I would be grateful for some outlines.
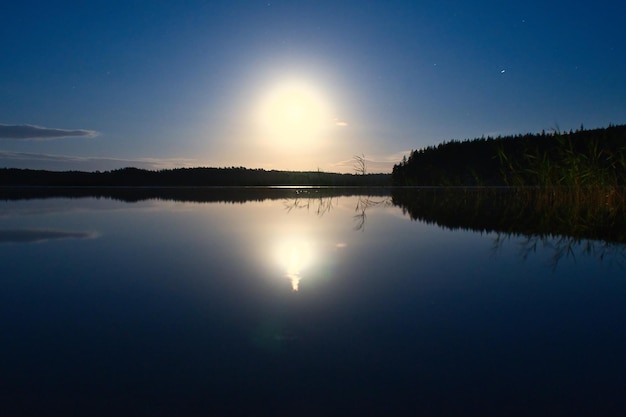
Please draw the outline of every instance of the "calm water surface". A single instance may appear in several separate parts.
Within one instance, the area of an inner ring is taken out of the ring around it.
[[[198,202],[151,199],[131,202],[102,198],[54,198],[0,201],[0,324],[0,415],[303,415],[623,415],[626,411],[626,282],[624,246],[618,243],[445,228],[430,222],[412,220],[388,195],[319,197],[309,191],[235,202]]]

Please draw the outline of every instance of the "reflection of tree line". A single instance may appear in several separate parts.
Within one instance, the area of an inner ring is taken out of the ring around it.
[[[398,206],[413,219],[435,224],[452,229],[458,228],[483,232],[492,232],[531,235],[559,235],[577,238],[601,240],[612,242],[626,243],[626,190],[604,189],[595,188],[586,193],[575,193],[565,189],[511,188],[427,188],[413,190],[395,189],[392,194],[393,204]]]
[[[259,188],[226,187],[222,188],[198,187],[145,188],[141,187],[61,188],[0,188],[0,200],[15,200],[53,198],[103,198],[131,202],[154,199],[187,202],[214,202],[243,203],[253,201],[284,200],[287,210],[300,209],[314,210],[319,216],[331,211],[340,196],[358,196],[354,217],[355,229],[363,231],[367,216],[367,209],[392,203],[400,208],[414,220],[418,220],[448,228],[497,233],[505,237],[521,235],[535,238],[537,243],[555,236],[566,237],[573,240],[561,243],[568,244],[587,239],[622,244],[626,243],[626,190],[613,188],[596,188],[570,190],[563,188],[407,188]],[[565,253],[572,252],[565,245]]]
[[[579,254],[592,255],[601,259],[612,251],[619,251],[623,258],[626,241],[626,190],[594,187],[586,190],[559,188],[443,188],[395,189],[392,194],[392,203],[400,208],[413,219],[451,229],[459,229],[498,234],[496,245],[509,238],[522,236],[526,239],[521,251],[526,254],[534,252],[539,246],[552,246],[555,263],[564,256]]]
[[[255,187],[112,187],[0,187],[0,200],[21,200],[51,198],[101,198],[117,200],[125,202],[137,202],[147,200],[160,200],[186,202],[213,202],[242,203],[256,201],[287,199],[296,199],[301,205],[308,199],[361,195],[366,194],[374,196],[389,195],[389,190],[381,187],[359,188],[324,187],[308,188],[279,188]]]

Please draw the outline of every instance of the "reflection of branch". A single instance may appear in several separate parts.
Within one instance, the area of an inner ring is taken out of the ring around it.
[[[363,211],[354,215],[353,218],[355,222],[354,230],[359,230],[363,231],[365,230],[364,225],[365,227],[366,218],[366,214],[364,209]]]
[[[306,198],[303,202],[302,199],[297,198],[293,198],[293,199],[284,201],[284,205],[287,211],[287,212],[291,212],[293,209],[297,209],[306,208],[308,211],[310,204],[310,200]]]
[[[314,208],[317,215],[321,217],[325,214],[330,212],[336,204],[338,197],[319,197],[315,198],[307,197],[297,197],[283,201],[286,209],[288,213],[295,209],[305,209],[309,211]],[[355,214],[353,217],[355,224],[354,229],[364,231],[366,220],[366,212],[369,208],[382,205],[387,206],[392,204],[391,199],[387,197],[380,200],[374,200],[368,196],[359,196],[357,202],[355,209]]]
[[[284,200],[284,205],[287,211],[290,212],[294,209],[306,209],[308,212],[311,208],[313,202],[316,202],[315,210],[317,215],[321,217],[325,214],[331,211],[335,204],[336,197],[328,196],[330,197],[306,198],[301,198],[297,197],[289,200]]]
[[[390,199],[388,198],[381,200],[376,201],[367,196],[359,196],[355,210],[356,213],[353,217],[356,223],[354,229],[364,231],[366,220],[366,211],[368,208],[380,205],[390,205],[391,203]]]
[[[320,216],[324,215],[326,213],[330,212],[333,207],[334,203],[333,201],[333,197],[328,197],[324,198],[320,197],[318,200],[317,209],[317,215]]]

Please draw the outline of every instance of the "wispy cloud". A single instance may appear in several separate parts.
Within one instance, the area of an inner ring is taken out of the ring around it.
[[[153,170],[192,166],[196,161],[192,159],[176,158],[158,159],[160,158],[144,158],[130,159],[74,156],[51,154],[18,152],[4,151],[0,150],[0,167],[25,168],[55,170],[77,170],[94,171],[98,170],[102,171],[122,168],[127,167],[133,167]]]
[[[98,135],[98,132],[92,130],[78,129],[64,129],[43,127],[34,125],[14,125],[0,124],[0,139],[31,140],[49,140],[72,137],[79,137],[92,138]]]

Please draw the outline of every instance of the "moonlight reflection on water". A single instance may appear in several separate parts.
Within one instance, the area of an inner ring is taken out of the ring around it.
[[[313,252],[312,245],[309,241],[294,239],[289,239],[278,245],[278,262],[285,271],[286,277],[290,280],[293,292],[297,292],[299,289],[299,285],[302,278],[302,273],[306,268],[310,266],[313,260]]]

